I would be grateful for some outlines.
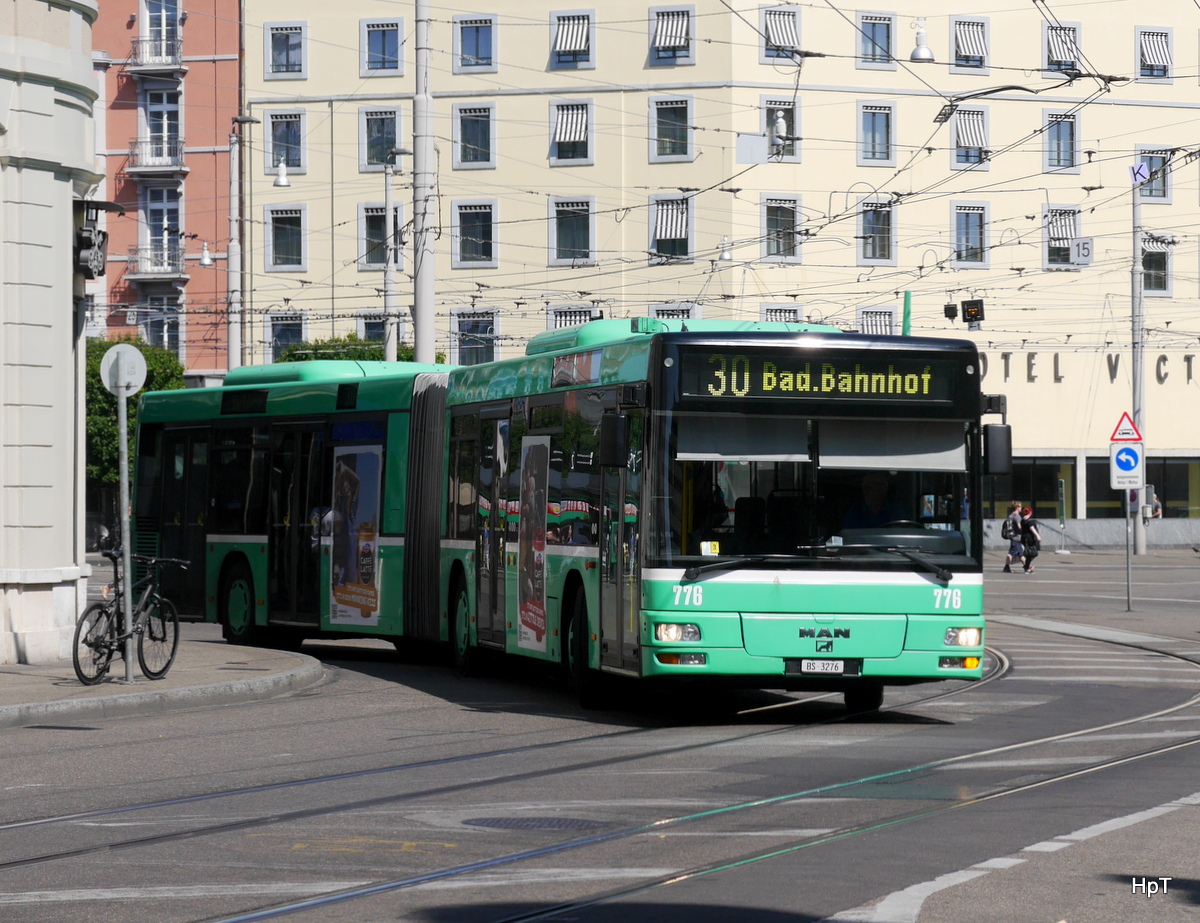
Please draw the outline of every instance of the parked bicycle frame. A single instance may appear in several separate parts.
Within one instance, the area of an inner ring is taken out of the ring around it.
[[[132,628],[122,634],[119,627],[124,604],[124,583],[118,562],[121,556],[119,549],[101,553],[113,563],[114,580],[106,589],[106,599],[88,607],[80,618],[76,628],[72,652],[74,671],[82,684],[91,685],[98,683],[106,674],[114,657],[124,657],[124,644],[136,635],[138,660],[142,673],[150,680],[164,677],[175,659],[179,638],[178,615],[174,605],[159,593],[160,569],[167,565],[187,566],[188,562],[180,559],[133,555],[132,559],[147,566],[148,574],[133,584]]]

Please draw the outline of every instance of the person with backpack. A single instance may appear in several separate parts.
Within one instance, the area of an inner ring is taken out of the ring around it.
[[[1001,528],[1001,537],[1010,541],[1009,549],[1005,559],[1003,573],[1013,573],[1011,565],[1015,562],[1024,565],[1024,549],[1021,541],[1022,529],[1021,513],[1022,507],[1020,501],[1014,500],[1010,506],[1010,511]]]
[[[1033,518],[1033,510],[1029,507],[1024,507],[1021,511],[1021,539],[1024,550],[1024,558],[1023,565],[1025,574],[1034,573],[1034,560],[1040,552],[1041,537],[1037,520]]]

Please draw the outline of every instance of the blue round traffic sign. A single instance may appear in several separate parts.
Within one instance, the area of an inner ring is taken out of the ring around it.
[[[1135,449],[1128,447],[1124,447],[1118,450],[1114,458],[1114,462],[1119,469],[1123,471],[1130,472],[1134,471],[1139,465],[1139,454]]]

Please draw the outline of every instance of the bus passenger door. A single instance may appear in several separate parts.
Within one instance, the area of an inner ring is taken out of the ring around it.
[[[191,562],[186,570],[174,566],[162,569],[162,592],[176,604],[181,615],[204,616],[205,549],[208,478],[208,432],[167,430],[162,435],[162,494],[159,506],[161,543],[156,553],[160,556],[180,558]],[[135,548],[140,553],[155,553],[148,549]]]
[[[640,612],[638,585],[641,467],[641,411],[626,411],[630,419],[629,463],[626,468],[608,467],[602,469],[600,552],[600,660],[602,665],[640,673],[640,649],[639,634]]]
[[[477,632],[479,640],[504,643],[506,622],[505,559],[506,502],[504,495],[508,454],[508,423],[506,410],[504,419],[484,418],[481,423],[480,462],[478,484],[478,515],[476,570],[478,583]]]
[[[319,569],[319,497],[324,439],[311,428],[275,427],[271,439],[271,466],[268,499],[268,585],[269,617],[272,621],[317,623],[319,618],[317,586]]]

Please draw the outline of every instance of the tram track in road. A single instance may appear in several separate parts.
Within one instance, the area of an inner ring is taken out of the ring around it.
[[[646,749],[633,753],[470,781],[292,811],[269,813],[249,818],[97,844],[1,862],[0,872],[114,851],[168,843],[395,804],[584,771],[614,767],[629,762],[749,742],[798,730],[797,725],[780,723],[748,733],[723,736],[705,741]],[[645,736],[661,728],[636,728],[607,733],[357,771],[318,776],[96,810],[2,823],[0,833],[61,825],[72,825],[220,800],[281,792],[322,784],[348,782],[391,774],[425,770]],[[1000,652],[989,649],[993,663],[982,680],[880,708],[884,712],[919,706],[972,691],[1003,676],[1009,668],[1009,660]],[[794,708],[829,698],[828,692],[782,702],[770,708]],[[805,730],[843,723],[854,715],[847,713],[803,725]]]
[[[765,798],[751,799],[685,815],[669,816],[539,848],[394,879],[381,880],[356,888],[300,901],[285,902],[242,916],[220,917],[224,921],[267,919],[318,907],[321,902],[345,902],[449,879],[467,878],[474,873],[592,847],[622,839],[780,805],[796,799],[826,797],[840,791],[926,773],[954,764],[1138,724],[1200,703],[1199,695],[1179,705],[1071,732],[974,751],[940,760]],[[119,850],[127,850],[214,835],[438,797],[597,769],[609,769],[633,761],[690,752],[837,724],[848,716],[841,716],[799,727],[792,723],[673,747],[648,748],[634,753],[434,787],[287,812],[278,812],[72,849],[0,863],[2,871]],[[949,804],[891,815],[822,835],[800,839],[684,871],[660,879],[590,896],[576,906],[583,906],[692,877],[836,841],[867,831],[927,817],[1137,760],[1200,744],[1200,735],[1090,765]],[[182,799],[7,824],[1,830],[14,830],[137,812],[165,806],[281,790],[302,786],[454,764],[466,764],[502,756],[557,749],[562,746],[628,739],[649,731],[643,728],[422,762],[237,789]],[[911,709],[973,691],[1008,674],[1012,664],[1005,652],[989,647],[990,665],[985,680],[888,705],[883,711]],[[795,701],[796,705],[821,699],[820,695]],[[1177,659],[1200,667],[1188,658],[1176,655]],[[1145,646],[1124,644],[1143,651]]]
[[[992,748],[842,782],[653,821],[565,842],[415,875],[411,875],[237,914],[210,918],[204,923],[252,923],[440,882],[626,839],[742,812],[779,806],[800,799],[833,795],[860,786],[895,780],[903,776],[922,774],[965,762],[1074,739],[1121,727],[1128,727],[1200,704],[1200,694],[1186,702],[1150,713],[1098,726]],[[868,821],[663,875],[536,910],[493,918],[489,923],[530,923],[691,880],[904,824],[928,819],[1200,745],[1200,734],[1052,774],[1037,780],[1010,785],[949,803],[872,818]]]

